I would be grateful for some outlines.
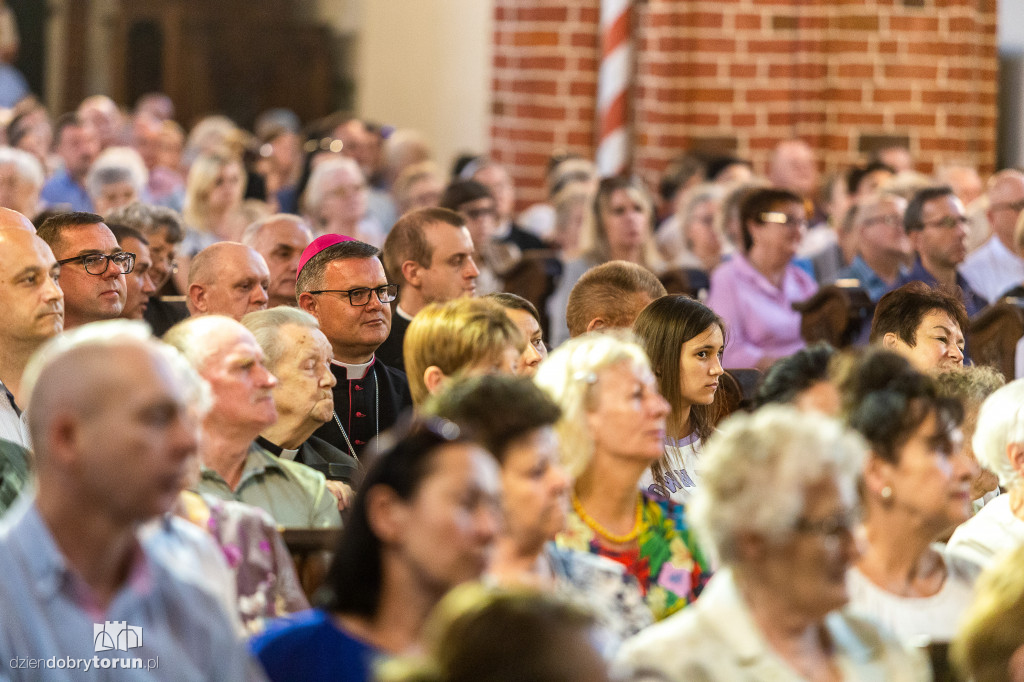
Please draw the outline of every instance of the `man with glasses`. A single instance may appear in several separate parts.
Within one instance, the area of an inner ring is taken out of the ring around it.
[[[996,174],[990,179],[987,193],[989,204],[986,214],[993,233],[987,241],[968,256],[961,268],[962,275],[978,293],[990,302],[994,302],[1008,290],[1024,282],[1024,261],[1019,254],[1014,234],[1017,223],[1024,206],[1024,173],[1014,169],[1007,169]]]
[[[338,382],[333,389],[334,409],[331,420],[315,432],[315,436],[356,457],[369,441],[392,425],[403,411],[413,403],[405,373],[381,362],[374,354],[390,333],[392,316],[390,304],[398,295],[398,285],[389,283],[376,247],[338,235],[323,235],[312,242],[302,254],[296,286],[299,307],[316,317],[333,350],[332,370]]]
[[[845,279],[856,279],[871,301],[876,302],[884,295],[896,287],[910,251],[910,243],[903,227],[903,217],[907,204],[906,200],[894,194],[869,195],[855,206],[844,220],[848,220],[855,235],[857,253],[850,265],[839,272],[839,277]]]
[[[955,292],[959,287],[960,296],[969,316],[973,316],[986,306],[986,300],[976,293],[957,269],[967,256],[966,244],[969,222],[964,213],[963,205],[949,186],[935,186],[919,190],[910,201],[904,216],[904,228],[918,257],[911,271],[900,278],[900,284],[920,281],[930,286]]]
[[[64,293],[64,330],[70,329],[90,322],[118,318],[123,311],[126,299],[126,275],[132,271],[135,263],[135,254],[123,250],[101,216],[85,212],[56,214],[45,221],[38,231],[38,235],[49,245],[60,267],[59,284]]]

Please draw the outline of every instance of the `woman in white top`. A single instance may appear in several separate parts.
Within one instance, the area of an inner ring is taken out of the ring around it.
[[[866,453],[863,442],[835,421],[821,415],[802,413],[789,406],[770,405],[752,414],[740,414],[727,419],[709,441],[705,452],[703,481],[691,505],[691,516],[707,546],[717,553],[721,566],[694,605],[626,641],[616,658],[615,671],[624,681],[657,680],[661,682],[722,681],[726,682],[875,680],[888,682],[930,679],[926,662],[870,622],[846,613],[847,591],[844,574],[856,556],[853,528],[856,522],[856,479]]]
[[[996,391],[982,404],[972,442],[975,454],[981,464],[998,476],[1000,485],[1007,492],[992,499],[974,516],[955,531],[949,541],[948,552],[954,556],[966,558],[978,564],[987,565],[1000,555],[1024,544],[1024,380],[1017,380]]]
[[[724,326],[720,318],[706,306],[684,295],[667,295],[657,299],[643,309],[634,324],[634,330],[651,361],[660,392],[673,408],[667,420],[664,455],[640,479],[641,488],[657,496],[667,497],[680,504],[687,502],[698,485],[702,442],[710,436],[717,421],[719,407],[715,402],[720,377],[724,374],[721,359],[724,349]]]
[[[974,569],[947,560],[933,544],[947,529],[966,520],[972,512],[970,486],[977,467],[963,451],[960,424],[964,415],[961,404],[953,399],[940,397],[933,379],[912,369],[905,359],[883,350],[867,355],[844,383],[844,405],[850,424],[869,440],[870,454],[864,470],[863,495],[865,510],[863,553],[848,577],[852,606],[882,623],[900,637],[917,643],[948,642],[956,632],[957,622],[971,601]]]

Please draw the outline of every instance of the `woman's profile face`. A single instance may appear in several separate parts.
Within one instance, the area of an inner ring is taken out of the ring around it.
[[[552,427],[545,426],[526,433],[513,441],[508,448],[501,468],[502,500],[505,516],[505,533],[523,547],[533,549],[554,538],[564,527],[567,513],[569,477],[559,462],[559,443]]]
[[[640,459],[651,463],[659,459],[663,453],[666,419],[670,409],[668,402],[659,394],[654,374],[648,369],[625,359],[598,372],[594,392],[593,409],[586,414],[589,430],[594,440],[595,449],[617,458]]]
[[[803,508],[795,526],[785,540],[766,549],[766,559],[760,576],[771,588],[788,596],[787,601],[793,610],[812,619],[819,620],[832,610],[842,607],[848,600],[846,588],[846,572],[858,554],[853,534],[856,518],[854,501],[845,499],[839,487],[831,477],[825,477],[805,487]]]
[[[431,465],[431,472],[422,483],[412,499],[398,502],[395,527],[399,528],[393,550],[411,575],[417,577],[425,590],[442,594],[460,583],[478,578],[488,565],[495,538],[501,526],[500,483],[498,468],[493,456],[474,443],[459,443],[441,446]]]
[[[209,189],[207,195],[210,208],[216,210],[231,206],[240,202],[243,191],[243,180],[241,166],[237,163],[230,163],[221,167]]]
[[[756,217],[748,224],[754,247],[761,249],[775,261],[785,263],[795,257],[806,228],[806,211],[801,203],[787,202],[774,205],[770,210]]]
[[[883,472],[884,482],[891,490],[889,504],[920,521],[924,527],[942,530],[967,520],[972,514],[971,480],[977,475],[977,465],[964,453],[962,433],[958,427],[947,427],[933,409],[916,428],[911,436],[899,451],[897,464],[885,464]]]
[[[626,250],[642,248],[650,236],[649,217],[644,204],[633,190],[618,189],[611,192],[607,200],[601,207],[601,219],[609,245],[614,250]]]
[[[724,372],[721,361],[724,350],[724,336],[720,325],[713,324],[683,344],[680,353],[680,368],[681,398],[690,405],[708,405],[712,404],[719,385],[719,378]]]
[[[721,257],[722,245],[721,239],[715,227],[715,218],[720,204],[715,200],[709,199],[697,205],[690,214],[688,222],[684,227],[688,247],[698,258],[710,260]]]

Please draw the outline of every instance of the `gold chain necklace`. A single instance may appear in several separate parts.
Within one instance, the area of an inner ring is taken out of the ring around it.
[[[627,534],[619,535],[611,533],[586,512],[574,490],[571,490],[571,500],[573,509],[588,527],[604,539],[613,544],[626,544],[635,540],[640,533],[642,525],[642,497],[638,494],[633,528]]]

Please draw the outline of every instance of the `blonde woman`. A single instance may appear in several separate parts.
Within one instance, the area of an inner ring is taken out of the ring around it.
[[[410,324],[404,338],[404,362],[414,406],[419,407],[432,395],[439,393],[452,377],[485,374],[517,374],[520,357],[526,347],[526,339],[499,303],[489,299],[461,298],[442,304],[430,304],[417,313]]]
[[[535,381],[558,403],[564,413],[556,426],[562,450],[563,463],[574,480],[570,494],[572,506],[565,531],[557,537],[558,546],[589,552],[617,561],[638,581],[655,620],[680,610],[697,598],[710,574],[708,563],[688,526],[683,506],[637,489],[642,476],[663,457],[669,403],[661,396],[647,356],[638,344],[618,334],[592,333],[573,339],[554,351],[540,367]]]
[[[186,281],[191,257],[206,247],[218,241],[239,241],[247,223],[246,216],[243,210],[243,196],[246,183],[246,174],[240,160],[223,151],[201,154],[193,163],[187,177],[183,216],[187,227],[185,239],[179,249],[178,268],[176,282],[180,291],[187,290]]]
[[[569,337],[566,321],[566,309],[570,292],[584,273],[595,266],[614,260],[621,260],[640,265],[656,272],[662,270],[662,263],[652,236],[653,205],[649,194],[639,181],[628,177],[619,176],[605,179],[601,181],[584,225],[580,243],[581,256],[566,263],[557,287],[548,300],[549,334],[553,346],[557,345]]]

